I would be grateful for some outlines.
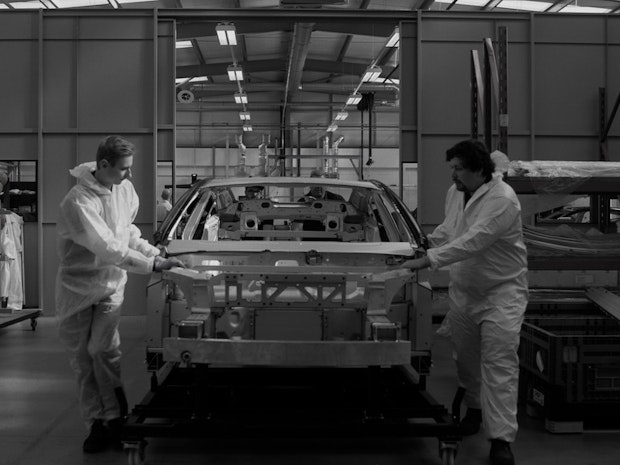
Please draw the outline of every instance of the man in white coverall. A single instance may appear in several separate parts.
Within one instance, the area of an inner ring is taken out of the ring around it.
[[[502,180],[500,173],[494,173],[494,165],[484,143],[474,140],[465,140],[446,151],[454,183],[448,191],[445,204],[445,219],[429,237],[431,247],[425,256],[406,263],[413,269],[429,267],[435,269],[449,265],[450,273],[449,298],[449,310],[442,328],[451,338],[455,349],[458,380],[461,387],[465,388],[464,400],[468,409],[461,423],[463,434],[476,434],[482,421],[486,435],[491,442],[490,461],[492,465],[514,465],[514,458],[509,445],[515,440],[517,431],[517,406],[519,363],[518,356],[519,334],[528,299],[527,268],[527,253],[523,240],[519,201],[512,188]]]
[[[60,338],[70,354],[70,363],[77,377],[79,403],[84,421],[90,432],[83,444],[83,452],[101,452],[114,440],[118,441],[121,426],[127,413],[127,405],[120,376],[120,340],[118,328],[128,271],[143,274],[183,265],[178,259],[159,257],[160,250],[141,238],[141,233],[133,223],[139,207],[138,196],[130,180],[135,147],[130,142],[118,136],[107,136],[99,145],[95,162],[81,164],[69,172],[77,179],[77,183],[62,200],[57,223],[59,266],[56,283],[56,307]]]

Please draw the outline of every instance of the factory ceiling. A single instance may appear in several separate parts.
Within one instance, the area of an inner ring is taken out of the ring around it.
[[[372,95],[373,109],[378,116],[376,129],[380,134],[375,143],[386,146],[398,146],[398,110],[400,77],[398,43],[390,44],[396,33],[399,19],[415,18],[417,10],[446,11],[518,11],[616,14],[620,12],[620,1],[612,0],[357,0],[176,0],[145,1],[128,0],[0,0],[0,9],[89,7],[96,8],[159,8],[163,11],[177,11],[176,78],[178,146],[206,146],[221,144],[226,130],[240,131],[243,127],[263,133],[276,133],[284,127],[313,132],[313,138],[339,123],[346,127],[346,114],[359,108],[356,104],[346,104],[352,94]],[[234,28],[235,44],[221,45],[218,35]],[[242,73],[242,80],[230,80],[235,70]],[[375,70],[378,74],[368,79],[363,76],[367,70]],[[351,12],[356,13],[356,20],[351,20]],[[359,126],[359,115],[354,125]]]

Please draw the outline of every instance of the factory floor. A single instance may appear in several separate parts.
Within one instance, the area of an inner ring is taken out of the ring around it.
[[[73,375],[68,365],[66,355],[57,338],[54,318],[40,316],[37,331],[32,331],[28,320],[0,330],[0,465],[75,465],[124,464],[129,462],[123,452],[111,450],[100,454],[84,455],[80,449],[86,432],[80,420],[74,389]],[[149,439],[146,454],[146,462],[151,465],[175,464],[252,465],[354,464],[359,465],[440,465],[437,438],[414,438],[403,440],[345,440],[297,441],[256,444],[231,443],[210,445],[195,439]],[[618,432],[588,432],[581,434],[553,434],[546,432],[540,419],[529,418],[523,411],[520,415],[520,431],[513,449],[517,465],[618,465],[620,461],[620,441]],[[124,377],[130,407],[142,400],[149,387],[149,379],[144,367],[144,317],[123,317],[121,325]],[[428,392],[443,405],[450,406],[455,387],[455,381],[449,346],[444,339],[438,337],[433,346],[434,367],[428,383]],[[455,464],[466,465],[488,464],[488,445],[482,432],[477,435],[465,438],[460,442]]]

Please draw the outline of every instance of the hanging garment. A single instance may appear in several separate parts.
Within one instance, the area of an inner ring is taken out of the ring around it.
[[[23,219],[18,215],[12,212],[6,211],[0,213],[1,218],[0,237],[0,297],[7,297],[7,308],[16,309],[22,309],[24,299],[23,276],[22,272],[23,268],[23,240],[22,236],[23,226]]]

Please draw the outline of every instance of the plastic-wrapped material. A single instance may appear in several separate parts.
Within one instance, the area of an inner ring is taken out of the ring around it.
[[[567,225],[550,228],[533,227],[523,225],[524,240],[530,255],[581,256],[608,258],[612,256],[620,258],[620,233],[604,234],[592,227],[588,232],[581,232]]]
[[[510,162],[508,170],[508,176],[543,177],[555,178],[562,177],[579,178],[602,177],[620,177],[620,162],[572,161],[528,161],[514,160]]]
[[[510,162],[507,172],[508,179],[521,178],[531,179],[531,189],[537,193],[544,194],[567,194],[581,190],[593,179],[606,178],[608,182],[612,179],[620,176],[620,162],[570,161],[527,161],[515,160]],[[598,185],[597,190],[602,187]]]

